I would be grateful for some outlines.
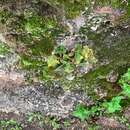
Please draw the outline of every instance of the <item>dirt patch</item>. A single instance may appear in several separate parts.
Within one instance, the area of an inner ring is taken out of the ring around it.
[[[5,88],[12,88],[17,87],[21,85],[25,82],[24,75],[13,71],[11,72],[7,72],[3,70],[0,70],[0,89]]]
[[[124,130],[128,130],[124,127],[126,126],[124,126],[117,121],[116,119],[112,118],[104,117],[100,117],[98,121],[97,119],[97,124],[104,127],[104,130],[106,128],[107,129],[111,129],[115,130],[117,129]]]

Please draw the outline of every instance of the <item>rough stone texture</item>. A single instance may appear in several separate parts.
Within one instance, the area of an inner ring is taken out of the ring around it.
[[[5,90],[0,91],[0,110],[3,111],[7,112],[24,113],[38,111],[45,114],[49,115],[53,115],[61,117],[67,117],[73,108],[75,104],[75,103],[82,102],[89,103],[85,105],[88,105],[92,103],[92,102],[88,97],[84,95],[80,95],[77,93],[73,93],[68,91],[66,92],[62,91],[64,90],[58,86],[55,85],[53,89],[52,87],[50,90],[49,86],[44,86],[41,84],[42,85],[28,86],[22,86],[17,88]]]
[[[125,118],[128,119],[129,123],[130,121],[130,107],[129,107],[125,109],[124,114]]]
[[[109,82],[114,83],[117,81],[118,77],[118,73],[117,73],[113,71],[112,71],[106,76],[106,80]]]
[[[0,56],[0,69],[3,70],[11,70],[12,68],[12,71],[14,67],[15,69],[15,64],[17,63],[18,59],[18,55],[15,54],[17,53],[10,53],[3,56]]]
[[[0,91],[0,111],[6,112],[23,113],[25,114],[29,112],[35,112],[37,111],[47,115],[52,115],[60,117],[68,117],[70,113],[74,107],[76,103],[84,103],[85,105],[89,105],[93,104],[92,100],[89,97],[82,93],[81,94],[74,92],[67,91],[65,92],[60,85],[53,83],[52,86],[44,84],[27,85],[22,85],[23,80],[23,76],[21,74],[14,71],[15,65],[17,61],[17,55],[14,53],[10,53],[0,58],[0,88],[2,88]],[[63,40],[64,44],[72,49],[77,41],[77,34],[81,31],[80,27],[85,30],[82,34],[87,37],[84,41],[88,45],[92,47],[95,52],[95,54],[99,60],[99,66],[96,67],[101,67],[102,65],[106,65],[106,69],[109,65],[113,69],[119,69],[123,66],[130,66],[130,60],[129,58],[130,54],[130,43],[129,45],[130,39],[130,29],[129,25],[123,27],[119,26],[115,27],[105,25],[111,20],[100,16],[100,14],[95,14],[91,13],[87,18],[82,17],[78,17],[74,20],[68,21],[67,20],[68,24],[70,36],[66,36]],[[20,0],[17,2],[12,0],[11,2],[7,1],[2,7],[7,8],[13,12],[18,14],[23,12],[24,9],[29,7],[31,4],[27,4],[30,0],[26,3],[25,0]],[[121,126],[116,120],[109,118],[104,117],[100,117],[100,119],[96,123],[104,126],[104,130],[111,129],[126,129]],[[106,80],[113,83],[118,78],[114,76],[113,73],[109,73]],[[3,34],[4,30],[0,33],[0,40],[4,42],[9,42],[9,39],[13,39],[10,36],[5,38]],[[97,88],[96,91],[101,98],[106,96],[105,90],[102,92],[100,88]],[[43,5],[39,6],[41,11],[41,15],[45,15],[47,12],[43,12],[45,7],[47,7]],[[74,127],[76,129],[81,129],[82,127],[80,123],[76,123]],[[34,130],[31,126],[26,129]],[[98,80],[98,77],[95,77],[94,81]],[[85,82],[90,82],[87,78]],[[83,40],[81,36],[81,44]],[[91,93],[95,90],[92,89]],[[84,25],[85,23],[86,20],[86,25]],[[94,83],[97,85],[97,82]],[[88,89],[88,87],[85,88]]]

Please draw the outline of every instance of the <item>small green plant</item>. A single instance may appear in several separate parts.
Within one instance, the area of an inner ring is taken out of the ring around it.
[[[84,121],[84,120],[89,118],[91,116],[95,115],[95,114],[98,110],[99,108],[96,106],[94,106],[89,109],[84,106],[80,104],[78,104],[75,108],[75,109],[72,113],[72,115],[80,119],[82,120],[80,121]]]
[[[111,101],[109,102],[102,103],[104,104],[102,105],[106,108],[106,112],[109,113],[113,113],[117,111],[121,110],[121,104],[120,106],[121,99],[124,97],[120,96],[116,96],[118,97],[113,97]]]
[[[56,28],[57,24],[57,23],[54,19],[44,18],[36,14],[28,14],[30,15],[26,15],[25,18],[24,22],[25,28],[25,29],[27,32],[28,33],[32,35],[33,37],[38,38],[42,37],[43,36],[52,36],[50,35],[53,29]]]
[[[37,121],[39,121],[43,120],[43,116],[39,113],[28,113],[27,117],[27,121],[31,123],[31,122],[39,120]]]
[[[90,113],[84,106],[79,104],[79,105],[76,106],[74,112],[73,110],[72,115],[80,119],[82,120],[80,121],[83,121],[87,118],[89,117]]]
[[[60,66],[65,72],[70,73],[74,71],[77,65],[79,65],[86,62],[94,63],[96,62],[96,58],[94,56],[92,49],[88,48],[88,46],[83,46],[79,44],[77,44],[74,49],[70,50],[72,51],[67,51],[65,47],[61,45],[62,46],[59,46],[53,51],[51,56],[49,56],[47,61],[48,67],[54,67],[58,66],[58,67]]]
[[[119,81],[120,82],[118,82],[122,89],[122,90],[118,95],[114,97],[109,101],[105,101],[101,103],[99,104],[101,105],[97,105],[93,106],[89,109],[79,104],[80,105],[77,105],[75,109],[72,113],[73,116],[77,117],[83,121],[88,118],[100,111],[100,113],[109,113],[111,114],[121,110],[122,106],[121,108],[121,103],[122,99],[125,99],[123,98],[128,97],[129,99],[130,95],[130,69],[128,69],[128,71],[123,75],[121,77]]]
[[[4,120],[0,121],[0,128],[2,128],[2,130],[9,130],[7,129],[12,130],[22,130],[22,129],[21,125],[17,122],[15,120],[11,119],[12,120]]]
[[[39,113],[29,113],[27,116],[27,121],[30,123],[34,123],[32,122],[38,123],[39,126],[42,127],[45,125],[43,124],[50,125],[54,128],[52,129],[56,129],[60,128],[60,124],[58,122],[57,118],[46,117]]]
[[[53,129],[57,129],[60,128],[60,125],[61,124],[57,123],[57,119],[55,118],[51,120],[49,120],[49,122],[53,128]]]
[[[66,128],[70,126],[70,122],[66,120],[63,122],[63,123],[65,127]]]
[[[120,111],[121,109],[121,104],[120,106],[121,99],[124,97],[120,96],[116,96],[118,97],[113,97],[110,102],[106,101],[104,102],[99,105],[95,105],[89,108],[87,108],[84,106],[80,104],[75,107],[75,109],[72,113],[73,116],[78,118],[82,121],[85,121],[83,120],[88,119],[93,116],[98,115],[99,115],[99,112],[102,116],[103,113],[115,113],[113,112]]]
[[[130,67],[127,72],[123,75],[121,77],[119,81],[119,85],[121,86],[122,90],[121,94],[125,95],[126,96],[130,97]]]
[[[8,53],[9,52],[9,48],[4,45],[5,44],[0,42],[0,55],[4,55]]]

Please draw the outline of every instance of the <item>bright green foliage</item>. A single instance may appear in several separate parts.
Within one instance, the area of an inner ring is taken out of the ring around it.
[[[95,113],[99,114],[100,111],[100,114],[103,113],[104,109],[107,113],[113,113],[117,111],[121,110],[121,104],[120,106],[121,99],[124,97],[120,96],[116,96],[118,97],[113,97],[111,101],[107,102],[103,102],[102,104],[93,106],[90,108],[89,109],[84,106],[79,104],[80,105],[77,105],[75,109],[72,113],[72,115],[80,119],[82,120],[80,121],[84,121],[84,120],[89,118],[95,115],[97,114]]]
[[[28,113],[27,117],[27,121],[31,123],[34,121],[38,120],[39,121],[43,119],[43,116],[41,114],[37,113]]]
[[[72,113],[72,115],[80,119],[82,120],[80,121],[83,121],[90,116],[90,111],[85,108],[84,106],[79,104],[80,105],[77,105],[75,109]]]
[[[57,119],[55,118],[50,121],[50,122],[53,128],[56,129],[60,128],[60,124],[58,122],[57,124]]]
[[[125,83],[122,85],[123,90],[122,93],[123,94],[127,96],[130,97],[130,85],[129,85]]]
[[[101,115],[102,113],[103,115],[104,109],[106,113],[111,113],[109,114],[116,112],[116,111],[120,111],[121,109],[121,104],[120,106],[121,101],[123,98],[123,96],[117,96],[115,97],[114,97],[111,99],[112,100],[108,102],[106,101],[102,103],[99,104],[101,105],[97,105],[93,106],[90,108],[89,109],[84,106],[79,104],[80,105],[77,105],[75,109],[72,113],[72,115],[80,119],[82,120],[80,121],[84,121],[84,120],[96,115],[96,112],[99,116],[99,112]]]
[[[2,130],[8,130],[6,129],[13,130],[22,130],[22,128],[19,123],[14,120],[10,119],[12,120],[1,120],[0,123],[0,128],[2,128]]]
[[[119,84],[122,85],[125,83],[127,83],[127,85],[130,81],[130,67],[127,72],[123,75],[122,74],[120,81],[119,79]]]
[[[122,76],[121,77],[120,81],[119,79],[119,84],[122,88],[123,89],[121,93],[129,97],[130,97],[130,67],[127,72]]]
[[[72,113],[72,115],[80,119],[82,120],[80,121],[84,121],[84,120],[89,118],[90,116],[94,116],[95,114],[99,109],[99,107],[98,106],[94,106],[89,109],[88,109],[84,106],[80,104],[78,104],[75,108],[75,109]]]
[[[36,37],[46,36],[50,36],[51,32],[55,27],[56,29],[57,24],[56,23],[53,19],[44,18],[40,16],[36,15],[32,15],[29,17],[25,18],[25,23],[24,21],[25,25],[25,30],[33,36]]]
[[[121,106],[120,105],[121,99],[124,97],[120,96],[116,96],[118,97],[113,97],[111,101],[109,102],[102,103],[104,104],[102,105],[106,108],[106,112],[109,113],[113,113],[117,111],[121,110]]]

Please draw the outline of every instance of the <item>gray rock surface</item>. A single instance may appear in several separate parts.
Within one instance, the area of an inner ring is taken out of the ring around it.
[[[42,85],[26,86],[20,86],[17,88],[12,89],[6,88],[0,91],[0,111],[7,112],[21,113],[34,112],[38,111],[44,114],[48,115],[52,115],[62,117],[67,117],[73,108],[76,103],[81,102],[86,103],[84,104],[88,105],[92,104],[92,102],[87,96],[78,94],[79,93],[68,92],[70,91],[64,92],[63,89],[61,87],[55,84],[55,85],[49,88],[49,86],[45,86],[41,84]]]

